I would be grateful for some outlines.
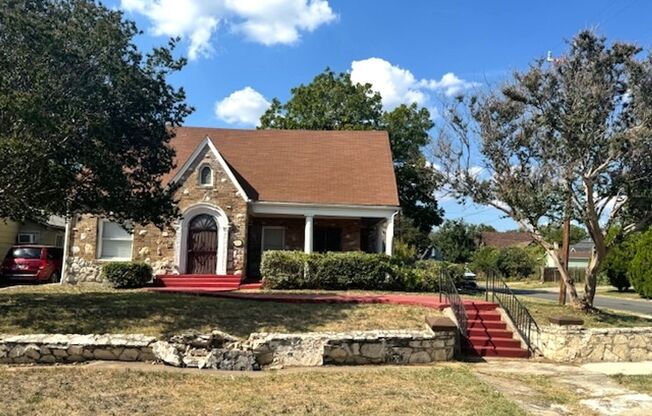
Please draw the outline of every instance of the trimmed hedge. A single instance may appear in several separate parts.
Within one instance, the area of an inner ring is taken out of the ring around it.
[[[103,265],[102,270],[102,277],[114,288],[139,288],[145,286],[152,278],[153,272],[151,267],[149,264],[138,262],[111,262]]]
[[[400,259],[393,258],[383,254],[370,254],[359,252],[333,252],[308,254],[296,251],[268,251],[263,254],[261,273],[265,288],[282,289],[309,289],[342,290],[355,289],[368,290],[411,291],[438,291],[439,272],[443,268],[450,273],[457,282],[463,280],[464,266],[429,260],[419,261],[411,265]]]

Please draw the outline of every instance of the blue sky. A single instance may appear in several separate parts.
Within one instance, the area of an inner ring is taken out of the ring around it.
[[[648,50],[652,44],[652,3],[644,0],[604,1],[497,1],[275,0],[112,0],[108,5],[122,9],[145,33],[136,40],[143,49],[164,43],[169,36],[181,36],[180,53],[191,57],[188,65],[171,80],[186,89],[188,102],[197,109],[186,121],[186,125],[246,128],[253,127],[258,116],[272,97],[287,99],[292,86],[308,82],[326,67],[339,71],[351,71],[353,80],[371,82],[383,95],[385,107],[389,109],[403,102],[415,101],[429,108],[435,108],[441,97],[480,85],[500,82],[514,70],[526,67],[533,59],[545,56],[548,50],[558,56],[565,48],[565,41],[584,28],[594,28],[610,40],[633,41]],[[490,224],[500,230],[516,228],[513,222],[504,218],[494,209],[472,205],[462,206],[451,200],[442,200],[446,218],[463,218],[469,222]]]

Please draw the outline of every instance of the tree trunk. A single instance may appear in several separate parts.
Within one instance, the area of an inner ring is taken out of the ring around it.
[[[586,299],[579,297],[574,283],[571,278],[567,267],[564,266],[556,250],[546,249],[546,251],[552,258],[560,274],[561,279],[563,280],[570,298],[569,301],[570,306],[575,309],[584,311],[590,309],[590,304],[587,304]]]

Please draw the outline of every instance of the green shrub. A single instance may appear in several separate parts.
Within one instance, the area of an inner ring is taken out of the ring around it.
[[[463,280],[464,266],[430,260],[419,261],[412,265],[404,263],[403,259],[398,259],[381,254],[370,254],[359,252],[335,252],[306,254],[301,252],[283,251],[268,251],[263,254],[261,273],[265,288],[284,289],[309,289],[342,290],[356,289],[365,290],[434,291],[438,291],[439,272],[446,269],[457,282]]]
[[[629,266],[627,275],[632,285],[636,291],[641,297],[652,298],[652,230],[641,235],[636,245],[636,252]]]
[[[138,288],[142,287],[152,279],[153,272],[151,267],[149,264],[138,262],[111,262],[103,265],[102,268],[102,277],[111,284],[112,287],[117,288]]]
[[[527,250],[517,247],[510,247],[500,250],[500,251],[497,257],[497,269],[503,276],[520,279],[526,278],[534,274],[536,267],[536,263],[535,261]]]
[[[475,273],[481,273],[485,274],[498,273],[498,257],[501,251],[492,247],[484,246],[477,249],[473,255],[470,267]]]
[[[601,266],[601,274],[606,276],[609,284],[621,291],[628,289],[631,285],[627,276],[628,270],[637,250],[637,236],[631,234],[628,238],[616,245],[610,250]]]
[[[309,255],[298,251],[267,251],[263,254],[260,268],[265,284],[277,289],[305,289],[306,287],[304,274]]]

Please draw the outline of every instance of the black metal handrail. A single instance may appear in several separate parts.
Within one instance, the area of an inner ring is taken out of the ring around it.
[[[491,291],[492,301],[497,302],[509,317],[530,351],[534,352],[536,341],[535,337],[538,337],[540,333],[540,328],[528,310],[519,300],[508,285],[503,279],[492,274],[488,279],[488,285],[487,290]]]
[[[446,270],[441,270],[439,274],[439,289],[440,304],[442,301],[442,296],[445,297],[447,302],[456,318],[461,335],[465,338],[467,338],[468,319],[463,302],[459,294],[454,281],[450,275]]]

